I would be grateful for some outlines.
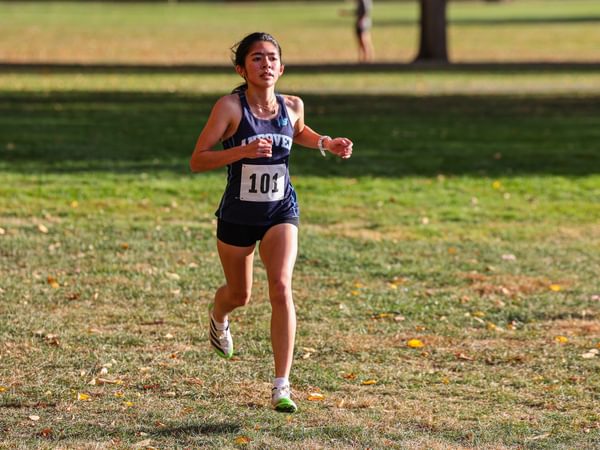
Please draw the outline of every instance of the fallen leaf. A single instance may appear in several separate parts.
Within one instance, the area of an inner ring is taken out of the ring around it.
[[[396,276],[395,275],[389,283],[397,286],[400,285],[405,284],[408,280],[404,278]]]
[[[121,243],[120,246],[121,249],[125,250],[129,249],[129,244],[127,243]]]
[[[356,379],[356,375],[353,373],[345,373],[347,374],[342,374],[343,379],[352,380]]]
[[[570,340],[567,337],[558,335],[560,336],[555,336],[555,338],[554,338],[557,343],[564,344],[568,342]]]
[[[53,432],[51,428],[44,428],[37,434],[41,437],[45,438],[49,438],[52,436]]]
[[[78,393],[77,396],[77,400],[82,401],[90,401],[90,395],[85,393]]]
[[[597,349],[593,349],[581,355],[583,359],[591,359],[596,357],[598,353],[599,353]]]
[[[390,313],[384,312],[382,313],[377,313],[371,316],[372,319],[381,319],[392,318],[396,315],[394,313]]]
[[[47,334],[44,338],[46,343],[50,345],[59,346],[60,344],[60,342],[58,338],[59,336],[55,334]]]
[[[372,385],[377,384],[377,380],[371,379],[367,379],[369,380],[365,380],[360,384],[365,385]]]
[[[420,348],[424,347],[424,343],[421,340],[417,339],[412,339],[407,342],[407,346],[411,348]]]
[[[4,386],[0,386],[0,393],[6,392],[8,388]]]
[[[123,381],[119,379],[112,379],[100,378],[95,379],[97,385],[109,384],[118,385],[123,384]]]
[[[236,445],[246,445],[250,443],[251,441],[251,439],[249,437],[245,436],[238,436],[234,441]]]
[[[310,401],[321,401],[325,399],[324,395],[318,392],[310,392],[307,398]]]
[[[134,405],[134,403],[130,401],[127,401],[123,402],[123,404],[124,406],[130,408],[128,407],[133,407]]]
[[[557,284],[551,284],[549,287],[550,290],[556,292],[561,291],[561,286]]]
[[[47,282],[52,288],[56,289],[60,287],[60,285],[55,277],[51,276],[48,276],[47,278]]]

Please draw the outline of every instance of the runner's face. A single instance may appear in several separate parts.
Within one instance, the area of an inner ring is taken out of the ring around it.
[[[274,86],[280,76],[283,72],[284,67],[281,63],[280,56],[277,47],[270,42],[263,41],[259,41],[253,44],[245,60],[245,66],[242,70],[247,82],[258,86],[265,87]]]

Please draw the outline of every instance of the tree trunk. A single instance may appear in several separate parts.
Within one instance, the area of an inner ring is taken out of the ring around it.
[[[420,0],[420,46],[416,61],[425,61],[448,62],[446,27],[447,23],[446,14],[446,0]]]

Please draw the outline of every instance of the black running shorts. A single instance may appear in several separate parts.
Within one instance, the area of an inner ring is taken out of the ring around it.
[[[240,247],[246,247],[254,245],[258,241],[262,240],[267,231],[273,226],[284,223],[288,223],[298,227],[299,225],[299,218],[287,218],[278,220],[268,225],[261,226],[251,225],[235,224],[218,219],[217,230],[217,238],[227,244]]]

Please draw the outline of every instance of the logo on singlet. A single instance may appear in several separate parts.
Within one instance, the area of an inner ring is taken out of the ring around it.
[[[241,140],[241,145],[246,145],[258,139],[262,138],[267,139],[271,139],[274,146],[278,147],[282,147],[287,150],[291,150],[292,146],[292,138],[286,135],[280,134],[266,133],[264,134],[260,134],[246,138]]]

